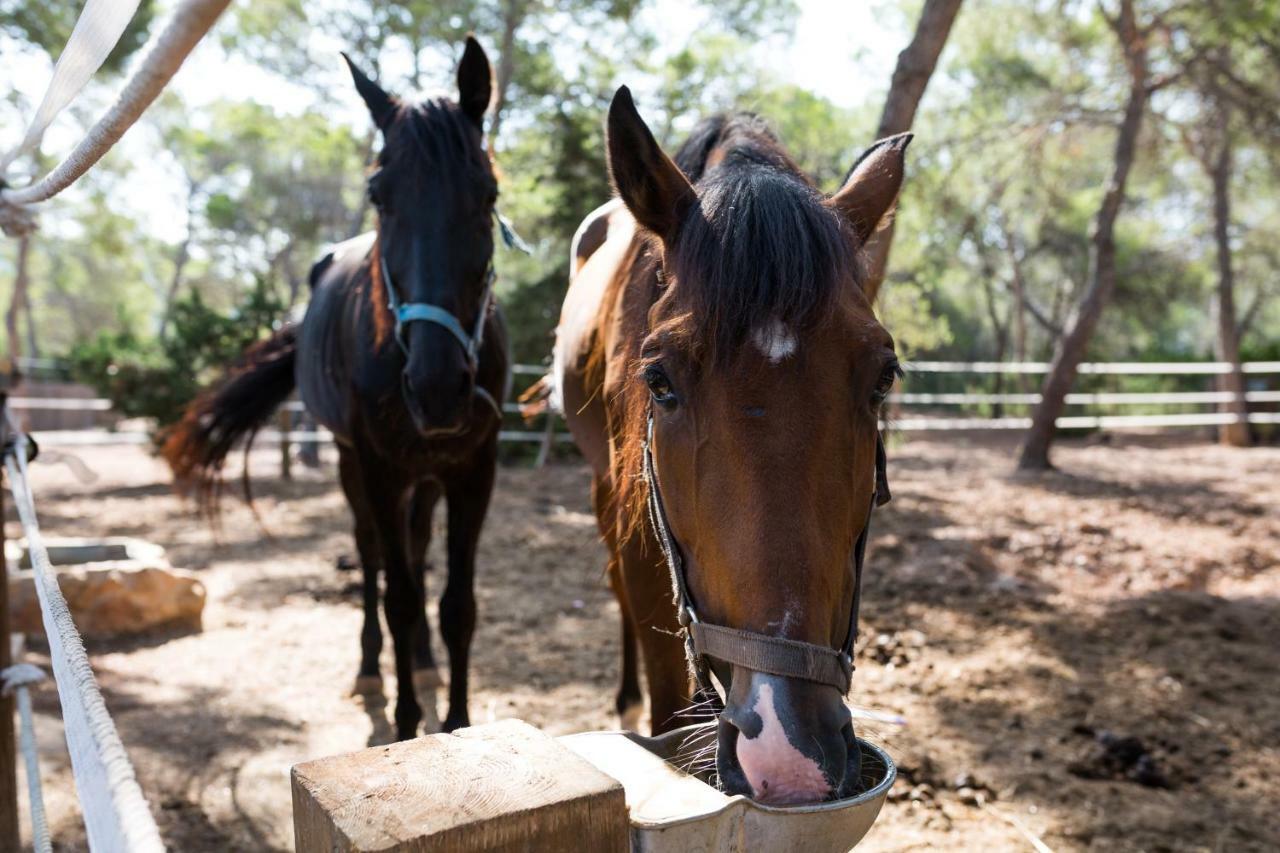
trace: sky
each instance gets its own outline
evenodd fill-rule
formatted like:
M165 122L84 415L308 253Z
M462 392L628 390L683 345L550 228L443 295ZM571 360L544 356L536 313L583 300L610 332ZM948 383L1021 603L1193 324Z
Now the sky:
M771 39L755 48L759 61L772 66L779 76L826 97L838 106L853 107L882 93L897 53L907 43L906 23L894 4L883 0L798 0L799 12L792 36ZM287 111L305 107L316 98L312 91L292 84L239 58L228 58L216 44L203 44L195 51L170 85L190 104L197 107L222 98L252 99ZM123 203L143 217L150 234L175 243L183 233L183 202L175 164L163 155L155 160L147 127L134 127L121 143L135 168ZM677 47L684 44L702 22L684 0L657 0L644 10L645 23L658 31L660 43ZM33 110L50 78L51 64L45 57L28 55L7 63L12 83ZM62 156L80 139L79 123L63 114L46 133L44 151ZM337 121L365 122L363 108L353 93L350 103L329 106ZM91 115L104 108L115 92L95 90L75 104L75 109ZM25 127L0 126L0 149L6 150L19 139ZM336 73L341 73L337 57L338 44L333 46Z

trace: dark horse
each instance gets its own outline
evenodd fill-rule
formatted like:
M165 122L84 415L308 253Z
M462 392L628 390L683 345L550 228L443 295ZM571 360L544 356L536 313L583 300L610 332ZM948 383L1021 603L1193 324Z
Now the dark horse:
M584 222L574 246L573 276L558 328L552 391L594 473L593 501L610 556L609 575L623 615L623 676L617 706L626 721L639 704L636 640L647 672L650 720L658 732L679 724L691 698L690 669L704 698L714 693L713 672L726 692L718 718L716 766L725 790L773 803L812 802L858 790L860 760L844 695L849 690L862 563L872 505L889 499L878 411L899 370L892 339L876 319L863 290L862 247L894 206L903 178L906 135L883 140L864 153L839 191L827 198L802 174L767 127L753 116L720 117L700 125L673 161L659 148L624 87L614 97L607 124L609 166L621 202L604 206Z
M394 715L399 739L415 737L422 715L413 687L439 685L424 606L425 562L434 507L442 495L448 503L447 581L440 604L440 628L450 658L449 705L444 730L467 726L468 655L476 620L474 574L477 545L494 483L500 410L509 379L508 339L502 316L492 302L496 179L483 138L483 120L491 95L491 67L479 43L469 37L457 72L458 102L442 98L406 104L389 95L348 60L352 76L385 142L367 186L378 215L378 230L338 246L311 269L312 296L304 319L254 346L220 385L194 402L165 445L165 453L179 480L215 493L219 470L234 444L255 432L296 386L308 410L336 436L341 483L354 517L355 538L364 574L364 621L357 691L381 692L378 660L383 642L377 614L379 570L385 572L385 612L394 648L398 692Z

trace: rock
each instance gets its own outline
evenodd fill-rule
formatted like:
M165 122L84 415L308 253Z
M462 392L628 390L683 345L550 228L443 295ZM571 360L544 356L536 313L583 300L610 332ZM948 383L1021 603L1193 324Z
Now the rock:
M160 630L199 631L206 594L203 584L192 573L172 568L164 558L159 559L108 561L61 569L57 571L58 582L79 631L84 637L101 638L125 636ZM31 569L11 573L9 585L11 631L34 634L43 632L43 623Z

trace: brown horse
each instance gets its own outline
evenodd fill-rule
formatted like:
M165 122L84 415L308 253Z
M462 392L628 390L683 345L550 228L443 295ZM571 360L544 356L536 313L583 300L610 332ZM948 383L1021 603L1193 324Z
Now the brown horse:
M623 675L616 706L627 724L639 718L636 639L647 675L650 719L656 732L678 725L691 700L690 669L705 691L712 671L726 692L718 727L717 771L725 789L775 803L809 802L852 793L859 784L858 751L843 693L847 691L862 555L873 499L887 500L878 410L899 371L892 338L877 321L862 290L861 248L893 208L903 179L906 135L878 142L861 157L838 192L825 198L801 172L763 122L752 116L719 117L701 125L672 161L657 145L624 86L613 99L608 120L608 158L617 200L592 214L574 239L573 275L557 334L552 394L594 471L593 502L609 553L608 573L623 615Z

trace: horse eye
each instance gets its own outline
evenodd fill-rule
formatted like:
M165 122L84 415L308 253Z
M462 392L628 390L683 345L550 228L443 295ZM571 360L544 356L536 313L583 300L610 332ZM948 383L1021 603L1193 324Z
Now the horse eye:
M899 364L895 361L885 367L873 391L873 401L878 405L884 402L891 391L896 380L902 374Z
M665 408L669 409L674 408L678 401L670 381L665 372L660 366L655 364L645 368L643 376L654 401Z
M367 195L371 204L378 208L383 207L383 200L381 190L381 172L379 171L370 176L367 183Z

